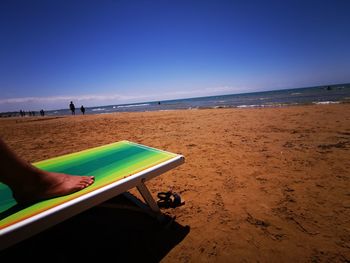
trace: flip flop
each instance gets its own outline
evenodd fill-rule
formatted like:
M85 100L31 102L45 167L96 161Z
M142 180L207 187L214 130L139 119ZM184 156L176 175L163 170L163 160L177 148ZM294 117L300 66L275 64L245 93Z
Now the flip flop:
M181 201L181 199L180 195L174 192L170 191L166 192L161 192L157 194L157 195L159 199L157 202L158 206L161 208L175 208L184 204L185 203Z

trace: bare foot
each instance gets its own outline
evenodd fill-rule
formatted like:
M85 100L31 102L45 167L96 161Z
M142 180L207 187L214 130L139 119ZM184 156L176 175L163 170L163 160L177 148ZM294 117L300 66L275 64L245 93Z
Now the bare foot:
M12 189L14 197L18 204L26 204L31 203L42 200L51 198L70 194L81 190L91 185L94 181L94 176L76 176L59 173L55 173L40 171L40 176L36 176L36 178L40 178L40 180L34 180L28 183L22 187Z

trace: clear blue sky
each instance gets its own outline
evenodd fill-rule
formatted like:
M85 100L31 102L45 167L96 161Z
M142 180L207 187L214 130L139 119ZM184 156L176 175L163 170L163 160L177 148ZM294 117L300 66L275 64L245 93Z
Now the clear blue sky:
M30 0L1 0L0 8L0 111L25 109L31 110L67 108L70 100L87 107L101 105L246 92L311 86L350 82L350 0L312 1L279 1L161 0L157 1L117 0L84 0L80 1Z

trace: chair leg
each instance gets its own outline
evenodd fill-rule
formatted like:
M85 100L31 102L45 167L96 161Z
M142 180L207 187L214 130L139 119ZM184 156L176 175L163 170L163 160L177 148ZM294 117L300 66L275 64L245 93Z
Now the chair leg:
M143 180L137 187L138 190L142 196L144 200L148 205L152 211L156 213L160 213L160 210L156 202L152 196L150 192L144 182Z
M170 226L175 219L175 217L166 216L162 213L160 209L144 182L143 180L141 183L136 186L138 190L143 198L145 202L143 202L139 199L133 195L128 192L124 192L123 195L132 202L139 207L137 208L129 206L123 206L112 204L105 204L102 206L106 207L121 208L126 209L130 209L135 211L147 213L150 216L154 218L166 228Z

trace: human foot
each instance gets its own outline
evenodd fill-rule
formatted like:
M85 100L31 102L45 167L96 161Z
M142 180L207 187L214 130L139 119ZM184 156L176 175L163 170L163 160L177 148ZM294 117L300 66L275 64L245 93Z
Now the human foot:
M22 204L31 203L42 200L51 198L70 194L81 190L91 185L94 181L94 176L76 176L59 173L54 173L42 171L40 173L40 180L33 181L26 185L21 188L13 189L13 196L18 204Z

